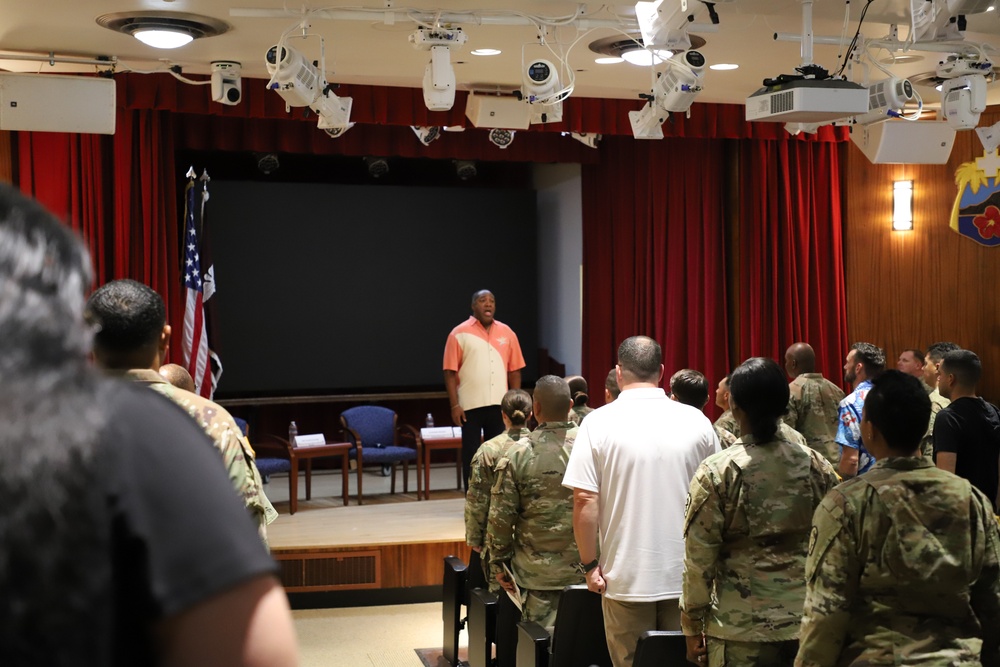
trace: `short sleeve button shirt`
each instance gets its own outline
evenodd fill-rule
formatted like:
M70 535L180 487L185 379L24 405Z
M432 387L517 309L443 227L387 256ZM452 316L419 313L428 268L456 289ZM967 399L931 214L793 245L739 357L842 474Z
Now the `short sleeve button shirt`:
M458 402L465 411L491 405L499 405L508 388L507 379L508 372L520 370L525 364L516 334L509 326L494 320L488 331L473 315L467 320L454 328L448 337L445 348L443 369L458 372Z

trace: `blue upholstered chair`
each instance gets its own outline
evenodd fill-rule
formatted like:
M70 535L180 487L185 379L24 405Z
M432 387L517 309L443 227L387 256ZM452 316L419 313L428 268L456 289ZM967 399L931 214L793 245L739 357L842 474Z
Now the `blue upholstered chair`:
M271 474L282 472L290 472L291 468L290 457L284 447L273 447L256 453L255 463L264 483L268 483ZM247 421L239 417L234 416L233 419L240 428L244 436L248 436L248 425Z
M404 481L404 493L408 493L408 474L410 461L416 462L418 500L421 492L420 467L422 442L419 432L413 426L397 424L397 414L390 409L378 406L358 406L344 411L340 418L343 431L343 441L352 443L350 457L357 461L358 476L357 480L359 505L363 503L363 465L389 465L391 470L391 492L395 493L397 463L403 463Z

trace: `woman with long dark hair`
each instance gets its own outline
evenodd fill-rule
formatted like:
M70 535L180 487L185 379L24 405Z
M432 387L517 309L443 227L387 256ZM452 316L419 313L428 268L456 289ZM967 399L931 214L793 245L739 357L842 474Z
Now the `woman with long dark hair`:
M783 371L772 359L751 358L734 370L730 382L730 406L743 434L740 442L704 460L692 479L685 522L685 557L681 606L682 627L688 639L688 656L694 663L720 667L724 665L790 666L794 660L805 591L804 569L813 512L827 491L840 481L829 462L817 452L786 437L778 427L787 405L789 390Z

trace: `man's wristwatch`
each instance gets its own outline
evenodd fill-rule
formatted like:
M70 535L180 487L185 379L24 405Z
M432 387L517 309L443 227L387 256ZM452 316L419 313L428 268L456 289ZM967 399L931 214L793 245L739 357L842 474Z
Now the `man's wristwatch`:
M576 567L581 574L586 574L598 566L599 561L596 557L595 559L588 563L578 563Z

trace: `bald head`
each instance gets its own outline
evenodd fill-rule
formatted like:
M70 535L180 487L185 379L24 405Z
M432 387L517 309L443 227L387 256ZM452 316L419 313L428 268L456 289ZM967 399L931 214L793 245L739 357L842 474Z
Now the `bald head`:
M159 374L169 383L178 388L194 393L195 387L193 379L189 372L182 366L175 364L166 364L159 367Z
M552 375L542 376L536 383L533 394L534 410L535 417L539 422L566 421L571 405L570 389L566 381L562 378Z
M785 357L785 369L789 377L794 378L801 374L808 373L814 373L816 365L816 357L813 348L808 343L798 342L792 345L786 350Z

